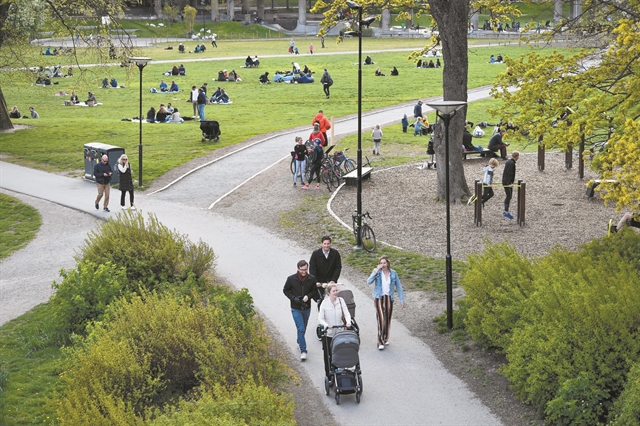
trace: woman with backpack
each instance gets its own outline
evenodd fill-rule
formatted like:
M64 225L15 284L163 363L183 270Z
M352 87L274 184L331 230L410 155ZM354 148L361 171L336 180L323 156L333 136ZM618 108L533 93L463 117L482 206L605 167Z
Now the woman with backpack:
M302 189L309 189L310 185L313 181L314 174L317 175L317 182L316 189L320 189L320 173L322 166L322 161L324 157L324 152L319 138L315 138L317 139L312 140L313 147L312 154L312 161L311 170L309 178L308 185L303 186Z

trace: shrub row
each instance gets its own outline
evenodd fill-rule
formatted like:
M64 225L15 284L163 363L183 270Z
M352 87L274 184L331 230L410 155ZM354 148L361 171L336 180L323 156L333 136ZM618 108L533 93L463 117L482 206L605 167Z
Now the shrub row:
M640 236L630 229L610 237L593 241L574 253L558 248L541 258L530 260L520 256L506 243L491 246L481 255L470 256L467 267L460 280L468 296L462 306L466 326L473 338L485 346L504 352L509 362L501 369L520 397L546 415L546 421L551 424L597 424L613 417L612 406L625 388L632 365L640 360ZM633 400L639 389L630 384L626 399Z

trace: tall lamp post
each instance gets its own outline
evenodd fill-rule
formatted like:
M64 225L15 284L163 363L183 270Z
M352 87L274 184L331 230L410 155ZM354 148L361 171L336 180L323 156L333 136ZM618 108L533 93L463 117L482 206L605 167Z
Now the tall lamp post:
M139 144L138 148L139 176L139 187L142 187L143 183L143 155L142 132L143 115L142 108L142 93L143 71L144 67L152 60L151 58L141 57L128 57L128 59L135 63L138 67L140 72L140 80L139 103Z
M438 116L444 121L445 127L445 165L446 185L445 189L446 203L446 221L447 241L446 264L446 293L447 315L447 328L452 330L453 326L452 311L453 313L452 290L452 263L451 248L450 225L450 197L449 154L449 124L451 119L457 111L466 105L466 102L458 101L435 101L426 105L438 111Z
M358 31L347 31L344 35L358 36L358 108L357 133L358 137L357 162L357 198L356 213L358 219L356 223L357 228L356 233L356 249L362 248L361 228L362 200L362 29L363 23L367 28L375 21L376 17L370 17L363 21L362 18L362 6L352 1L345 2L349 8L358 11Z

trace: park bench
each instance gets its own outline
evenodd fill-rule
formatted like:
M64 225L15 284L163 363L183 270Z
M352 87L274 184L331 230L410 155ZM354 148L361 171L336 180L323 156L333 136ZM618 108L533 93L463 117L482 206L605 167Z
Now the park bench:
M480 151L476 150L472 151L463 151L462 156L463 154L463 160L467 160L467 155L477 155L480 157L491 157L493 156L493 152L486 148L484 148Z
M598 179L594 179L592 183L591 183L587 186L586 195L587 199L591 199L594 197L595 193L595 189L599 184L603 182L610 183L615 183L618 181L614 179L608 179L604 180Z
M345 180L347 186L357 186L357 169L356 169L343 176ZM370 178L371 170L372 172L372 167L362 167L362 180L365 180Z

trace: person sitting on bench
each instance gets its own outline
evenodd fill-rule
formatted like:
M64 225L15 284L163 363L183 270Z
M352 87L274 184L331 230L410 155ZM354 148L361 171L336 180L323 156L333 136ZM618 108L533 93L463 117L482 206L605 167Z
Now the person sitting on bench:
M465 127L464 131L463 132L463 147L465 152L474 151L478 151L478 150L473 144L473 137L471 133L469 132L468 127Z
M636 213L626 212L622 217L616 227L613 224L613 220L609 220L609 225L608 227L609 233L614 233L619 231L626 225L632 227L640 228L640 214Z
M499 132L492 136L489 142L487 149L493 152L500 151L500 155L503 160L507 160L507 148L509 144L503 142L503 137L506 132L503 128Z
M396 67L394 66L392 70L391 71L390 75L393 76L398 76L399 74L399 73Z

